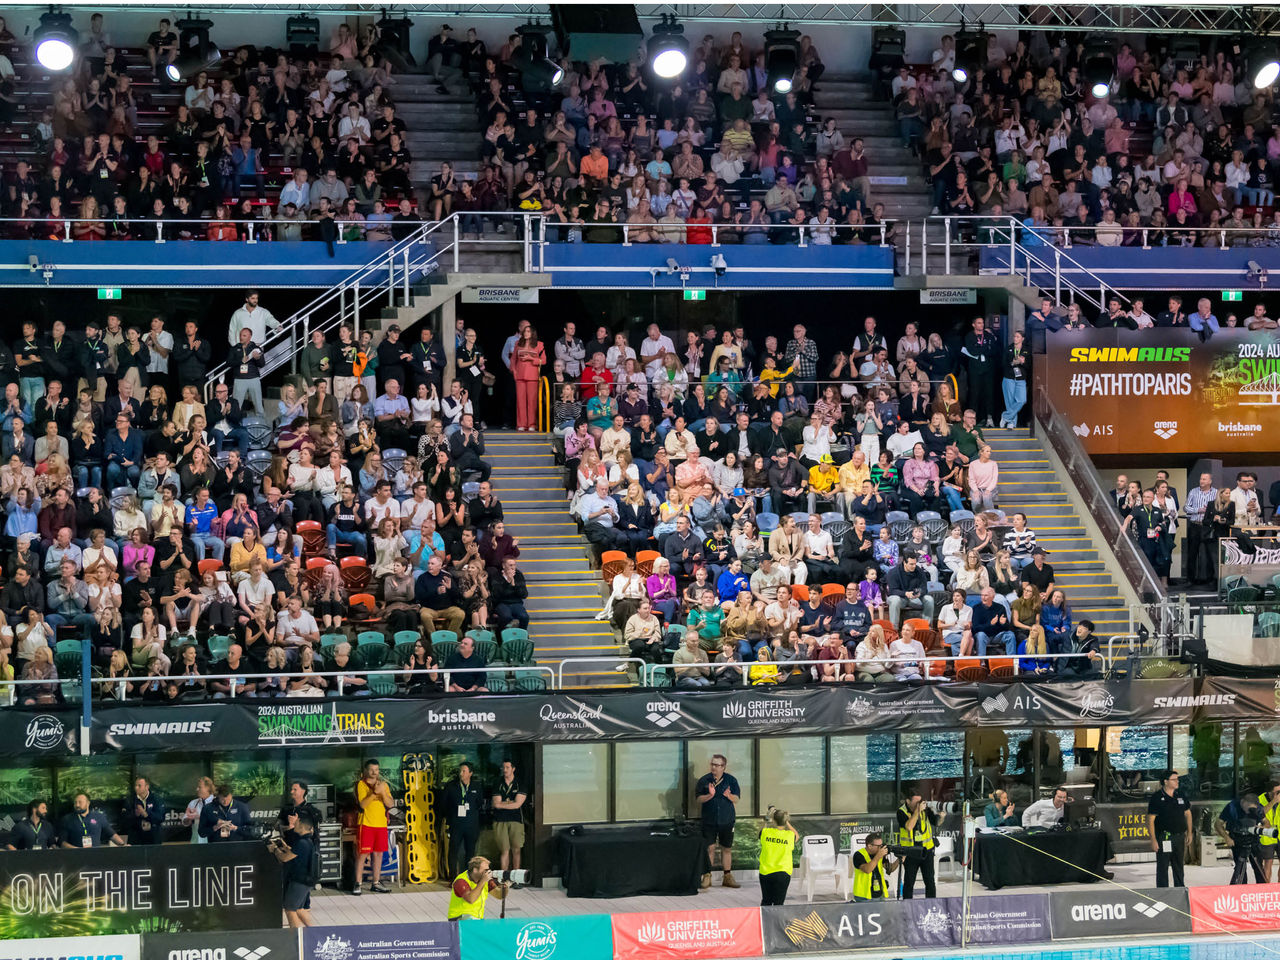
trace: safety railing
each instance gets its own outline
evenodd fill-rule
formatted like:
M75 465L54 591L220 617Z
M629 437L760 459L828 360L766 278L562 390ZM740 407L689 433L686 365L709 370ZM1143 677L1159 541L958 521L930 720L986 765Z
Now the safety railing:
M624 657L578 657L566 658L558 663L556 667L557 689L563 689L565 685L564 676L567 666L571 669L579 667L585 667L607 666L613 671L623 675L627 673L628 665L633 664L637 666L637 677L643 679L647 661L640 658Z
M1007 273L1012 276L1023 274L1027 285L1040 286L1033 278L1033 272L1052 274L1056 304L1061 302L1064 288L1098 309L1104 309L1110 297L1116 297L1126 305L1130 300L1103 278L1081 263L1053 242L1056 228L1050 225L1030 225L1011 217L943 215L929 218L921 222L921 273L928 273L928 254L931 248L940 249L944 256L944 275L952 275L952 252L994 247L1008 248ZM930 243L930 224L941 237ZM964 239L964 232L974 230L974 240ZM1019 255L1023 261L1019 270Z
M751 223L702 222L679 220L656 220L652 223L565 221L543 215L544 238L547 243L579 242L586 243L611 243L629 246L637 243L706 245L716 247L723 245L782 244L799 247L856 244L882 246L891 245L896 235L896 228L900 221L886 220L870 224L850 224L833 221L822 224L785 222ZM692 233L697 239L691 241L687 238Z
M124 241L162 243L178 240L203 240L211 242L242 242L251 244L269 240L290 241L294 240L323 241L321 221L305 217L291 218L274 216L244 219L197 217L133 218L97 218L63 217L38 219L28 218L0 218L0 238L49 239L67 243L109 241ZM392 242L396 234L405 230L407 225L389 220L345 219L338 215L330 220L338 227L333 242L339 245L354 241L345 236L345 231L357 226L364 231L373 231L380 236L359 238L359 242ZM236 228L237 236L231 239L212 235L227 226ZM102 225L102 234L90 229L94 225Z
M1059 661L1088 659L1088 653L1075 652L1052 654L1006 652L994 653L989 651L985 654L972 653L962 656L932 656L889 659L845 657L839 660L810 659L781 661L736 660L731 662L713 662L694 664L648 663L644 679L647 686L654 687L659 674L672 673L672 684L679 686L680 674L695 673L713 678L718 674L740 671L742 675L733 685L752 686L750 672L752 668L771 667L784 679L798 668L822 667L853 668L855 673L859 665L875 665L892 673L894 668L910 668L915 675L901 679L946 682L954 678L934 671L933 666L941 664L963 664L972 666L995 660L1011 670L1011 675L1036 674L1036 668L1020 661L1051 661L1056 665ZM1112 661L1100 650L1096 661L1101 665L1097 673L1098 679L1128 657L1121 656Z
M1114 506L1109 490L1104 488L1090 457L1066 420L1052 405L1043 384L1037 384L1033 400L1034 416L1040 428L1036 433L1061 461L1074 488L1084 500L1086 510L1100 528L1106 541L1111 547L1121 570L1137 595L1147 603L1163 601L1167 593L1147 558L1128 535Z

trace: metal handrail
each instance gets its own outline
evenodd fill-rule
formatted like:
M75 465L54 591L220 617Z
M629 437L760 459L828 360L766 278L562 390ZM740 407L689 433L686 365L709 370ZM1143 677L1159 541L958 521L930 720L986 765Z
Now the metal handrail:
M1031 285L1031 266L1053 273L1055 280L1055 302L1060 302L1064 282L1073 293L1100 310L1105 308L1109 296L1118 297L1125 305L1130 301L1103 278L1049 241L1049 235L1058 227L1029 227L1014 217L981 215L966 216L940 215L928 219L943 222L943 246L945 253L944 273L950 276L953 226L960 223L987 223L998 243L988 243L954 244L958 246L987 247L1009 245L1009 275L1018 274L1016 253L1020 253L1027 259L1026 280ZM1099 292L1096 300L1088 288L1063 275L1063 260L1094 282ZM1039 238L1044 231L1043 243L1029 246L1021 242L1019 237L1030 231ZM1053 251L1053 262L1037 251L1042 246ZM922 243L926 245L922 230Z
M566 664L582 665L605 664L613 665L616 672L624 673L626 665L633 663L639 665L638 675L643 680L645 668L648 664L643 658L631 657L614 657L595 657L567 658L557 663L556 672L558 689L564 689L564 669Z
M404 299L408 301L411 275L422 271L455 246L453 241L441 249L434 250L427 259L414 259L415 270L410 263L410 251L427 241L429 236L455 220L449 219L419 226L412 235L379 252L372 260L290 316L261 345L263 352L262 375L268 374L301 351L303 341L314 330L328 331L341 325L351 316L358 325L362 295L366 306L386 292L394 306L397 287L403 286ZM213 388L230 370L229 359L208 372L205 388L206 402L211 397ZM311 323L313 315L336 302L337 311L319 324ZM381 277L371 286L367 285L372 277ZM403 268L399 277L396 272L402 261ZM348 304L347 291L353 294Z
M714 672L735 668L741 669L743 686L750 686L749 671L752 666L772 665L784 673L797 666L830 666L834 664L856 665L866 663L879 664L887 668L905 664L969 662L977 660L1012 659L1015 676L1022 672L1019 659L1044 660L1079 659L1088 655L1084 653L1038 654L1013 652L1002 653L972 654L965 656L933 656L927 655L923 658L909 658L895 659L887 662L882 659L849 657L838 661L828 660L814 660L764 661L752 660L734 661L730 663L680 664L668 663L647 665L647 686L653 686L654 675L658 672L707 669ZM922 679L940 679L927 676L922 675ZM1100 653L1103 662L1107 663L1106 657Z
M1150 596L1154 602L1162 602L1167 594L1149 561L1124 530L1109 491L1104 488L1090 458L1069 424L1053 406L1044 384L1036 384L1033 409L1040 428L1037 436L1057 454L1076 489L1084 500L1087 510L1102 530L1105 538L1111 545L1120 568L1139 597Z
M892 246L890 231L896 224L908 222L890 219L862 225L832 222L816 228L807 221L803 224L781 223L756 224L716 223L692 223L682 220L677 223L660 221L650 224L628 223L561 222L550 218L543 214L542 218L546 228L545 243L565 243L567 233L573 231L615 230L621 232L623 246L630 246L635 242L631 238L632 232L656 233L660 237L667 234L684 233L690 229L703 229L711 231L711 242L706 246L721 247L720 230L732 231L745 237L748 233L767 234L771 231L787 231L798 234L797 242L791 245L802 247L829 244L815 243L812 238L816 231L833 232L836 237L851 233L878 236L877 246ZM659 241L649 241L660 247L666 241ZM833 241L834 245L847 245ZM735 242L733 246L743 245Z

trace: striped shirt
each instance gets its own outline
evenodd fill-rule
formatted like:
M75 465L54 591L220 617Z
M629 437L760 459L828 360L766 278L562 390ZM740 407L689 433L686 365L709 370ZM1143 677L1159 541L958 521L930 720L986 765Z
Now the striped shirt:
M1023 558L1031 556L1036 547L1036 534L1029 528L1020 532L1013 530L1007 531L1002 542L1005 550L1009 551L1011 557Z
M1197 523L1202 521L1207 508L1216 498L1217 493L1215 488L1211 486L1208 490L1203 490L1198 487L1193 489L1189 492L1185 506L1185 514L1188 520Z

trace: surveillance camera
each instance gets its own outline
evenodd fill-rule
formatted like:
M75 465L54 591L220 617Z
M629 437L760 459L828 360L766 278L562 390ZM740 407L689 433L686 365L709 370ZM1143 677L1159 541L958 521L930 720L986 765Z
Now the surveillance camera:
M710 265L713 269L717 277L722 277L727 271L727 264L722 254L715 254L710 259Z
M673 258L667 258L666 262L667 272L668 276L673 275L680 269L678 262Z
M38 270L40 265L39 262L38 257L34 255L29 255L28 259L29 271L34 272Z
M1265 271L1257 261L1251 260L1247 263L1248 273L1249 279L1256 279L1264 274Z

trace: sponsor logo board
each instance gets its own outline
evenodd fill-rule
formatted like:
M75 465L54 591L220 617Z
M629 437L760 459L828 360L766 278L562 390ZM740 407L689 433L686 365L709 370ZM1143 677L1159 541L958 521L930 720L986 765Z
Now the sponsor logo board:
M1055 891L1050 894L1050 910L1053 939L1074 939L1131 935L1156 935L1189 933L1191 929L1188 894L1185 889L1166 889L1128 890L1107 885L1099 889Z
M641 914L616 914L612 919L615 960L709 960L713 958L755 957L763 953L759 908L727 909Z

